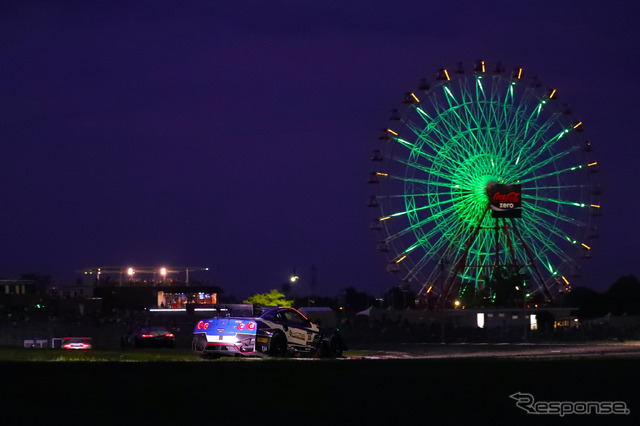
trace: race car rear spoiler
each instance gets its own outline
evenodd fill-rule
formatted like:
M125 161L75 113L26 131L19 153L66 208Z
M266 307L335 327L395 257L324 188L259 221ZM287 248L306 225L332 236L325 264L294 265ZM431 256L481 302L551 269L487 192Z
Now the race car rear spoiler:
M196 313L200 314L205 313L209 318L249 317L254 317L261 314L261 310L255 307L251 304L191 304L187 306L187 313Z

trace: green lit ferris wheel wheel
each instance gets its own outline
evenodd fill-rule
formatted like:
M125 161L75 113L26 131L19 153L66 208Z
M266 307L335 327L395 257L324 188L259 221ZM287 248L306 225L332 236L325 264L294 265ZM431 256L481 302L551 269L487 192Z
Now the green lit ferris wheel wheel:
M580 275L580 264L591 252L591 240L597 233L596 220L600 211L597 163L592 157L592 145L583 132L584 124L574 117L556 89L544 87L535 79L527 78L522 68L505 70L500 63L490 66L482 60L472 64L439 70L432 82L423 79L414 91L406 93L400 108L392 110L388 126L382 130L372 156L374 167L368 181L376 189L368 204L375 212L371 228L379 232L377 250L388 255L387 270L414 284L420 298L445 307L457 299L484 305L506 300L503 294L520 295L520 300L542 302L552 300L558 293L570 290L571 282ZM520 208L515 215L500 215L496 198L512 208L514 199ZM517 188L517 193L495 195L497 188Z

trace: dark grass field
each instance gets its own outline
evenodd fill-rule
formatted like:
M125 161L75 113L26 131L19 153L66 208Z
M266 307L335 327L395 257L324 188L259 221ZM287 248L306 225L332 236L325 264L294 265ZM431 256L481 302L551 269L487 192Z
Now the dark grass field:
M76 424L169 424L173 425L202 424L278 424L376 425L381 424L452 425L474 423L503 425L510 424L637 424L640 412L640 366L638 357L581 357L558 359L459 358L451 359L248 360L113 362L70 361L66 362L0 361L2 425L47 424L67 423ZM627 415L531 415L518 408L509 396L517 392L530 393L538 401L624 401L631 413Z

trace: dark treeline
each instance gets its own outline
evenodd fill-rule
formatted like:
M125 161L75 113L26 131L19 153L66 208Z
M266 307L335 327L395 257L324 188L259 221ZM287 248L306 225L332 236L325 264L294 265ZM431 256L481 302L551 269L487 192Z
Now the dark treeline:
M628 275L618 278L605 292L599 292L586 287L576 287L570 292L565 294L553 303L558 306L577 308L576 314L580 320L600 317L608 314L617 316L626 315L640 315L640 281L633 275ZM327 306L352 312L356 312L364 310L371 306L396 309L411 309L416 308L416 293L407 285L399 285L388 290L381 298L377 298L365 292L352 287L343 290L338 297L334 298L313 296L295 299L295 306Z
M615 316L628 315L640 315L640 282L633 274L621 277L612 284L605 292L601 293L586 287L576 287L570 293L566 294L563 300L564 305L578 308L577 315L579 319L587 319L594 318L610 314Z

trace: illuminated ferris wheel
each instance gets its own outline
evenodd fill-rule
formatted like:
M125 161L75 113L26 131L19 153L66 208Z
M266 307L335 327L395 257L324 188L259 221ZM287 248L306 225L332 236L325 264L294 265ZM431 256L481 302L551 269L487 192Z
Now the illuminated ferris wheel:
M374 168L368 180L377 189L368 202L375 212L371 228L381 233L376 250L388 254L387 271L399 274L404 281L416 284L419 297L446 306L456 300L483 305L504 302L507 293L542 302L552 300L557 293L570 290L570 282L580 274L580 261L591 254L591 240L597 234L596 221L600 211L597 163L592 157L592 144L585 138L582 121L575 119L554 88L545 88L535 79L526 78L522 67L506 71L500 63L490 67L482 60L466 68L462 63L452 69L439 69L433 84L423 79L414 91L405 94L401 107L392 110L389 123L382 131L372 157Z

